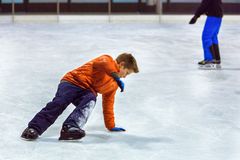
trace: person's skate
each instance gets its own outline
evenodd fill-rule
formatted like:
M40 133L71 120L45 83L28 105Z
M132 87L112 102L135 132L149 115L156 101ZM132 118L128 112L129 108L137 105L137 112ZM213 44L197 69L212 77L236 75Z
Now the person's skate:
M85 135L85 131L79 128L68 125L64 125L61 130L59 140L78 140L84 137Z
M22 139L31 141L32 140L36 140L37 139L39 135L37 131L35 129L27 127L23 132L21 136Z
M213 60L213 62L215 65L215 69L221 69L221 60Z
M199 69L212 70L216 70L221 69L221 64L219 63L222 63L218 60L206 61L205 60L198 62L199 68Z

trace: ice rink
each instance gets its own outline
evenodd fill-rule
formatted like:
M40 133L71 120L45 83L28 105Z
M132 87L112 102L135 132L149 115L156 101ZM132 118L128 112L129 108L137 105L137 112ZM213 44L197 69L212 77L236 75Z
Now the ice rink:
M0 25L0 143L0 160L138 160L240 160L240 154L240 54L239 50L240 36L240 23L225 23L224 21L219 35L220 47L222 59L222 70L212 71L198 69L197 62L203 59L201 43L202 21L193 26L186 23L169 24L113 23L75 24L69 23L29 24L21 23ZM115 120L117 125L126 129L125 133L111 133L104 128L101 103L101 95L98 96L97 104L85 128L87 136L79 142L59 142L58 138L62 123L74 108L71 104L67 109L57 120L37 141L31 142L21 140L20 135L34 115L52 99L56 91L60 79L67 72L102 54L109 54L114 57L123 52L130 52L136 57L141 72L131 75L124 80L126 89L124 93L117 92L115 104Z

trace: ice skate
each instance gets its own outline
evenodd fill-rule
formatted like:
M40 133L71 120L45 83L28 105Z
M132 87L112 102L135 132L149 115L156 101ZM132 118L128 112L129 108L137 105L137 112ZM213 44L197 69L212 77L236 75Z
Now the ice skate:
M210 62L206 60L203 60L199 62L198 63L199 66L205 65Z
M212 70L217 70L221 69L221 61L219 60L215 60L215 59L211 61L203 60L199 62L198 61L199 69Z
M202 61L198 63L199 65L199 69L208 70L220 70L221 68L221 66L220 61L212 60L214 61L203 61L205 62Z
M30 140L28 141L36 140L37 139L39 135L37 131L35 129L27 127L23 132L21 136L22 139L25 140Z
M85 131L79 128L70 126L71 125L64 125L61 130L59 140L78 140L84 137L85 135Z

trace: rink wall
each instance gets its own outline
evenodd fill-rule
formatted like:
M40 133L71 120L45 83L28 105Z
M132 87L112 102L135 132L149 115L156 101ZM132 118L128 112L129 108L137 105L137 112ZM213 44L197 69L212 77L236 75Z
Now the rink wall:
M189 21L192 16L193 15L109 15L56 15L5 15L0 15L0 23L185 23ZM224 22L231 23L240 23L240 15L227 15L223 17ZM205 16L201 16L198 21L203 21L205 20Z

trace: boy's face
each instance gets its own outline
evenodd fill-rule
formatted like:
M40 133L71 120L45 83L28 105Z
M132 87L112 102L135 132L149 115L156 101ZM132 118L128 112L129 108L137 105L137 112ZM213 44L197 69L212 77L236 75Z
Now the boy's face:
M124 67L124 62L121 62L119 65L120 72L119 70L118 75L120 78L124 78L134 72L132 71L134 70L129 69Z

